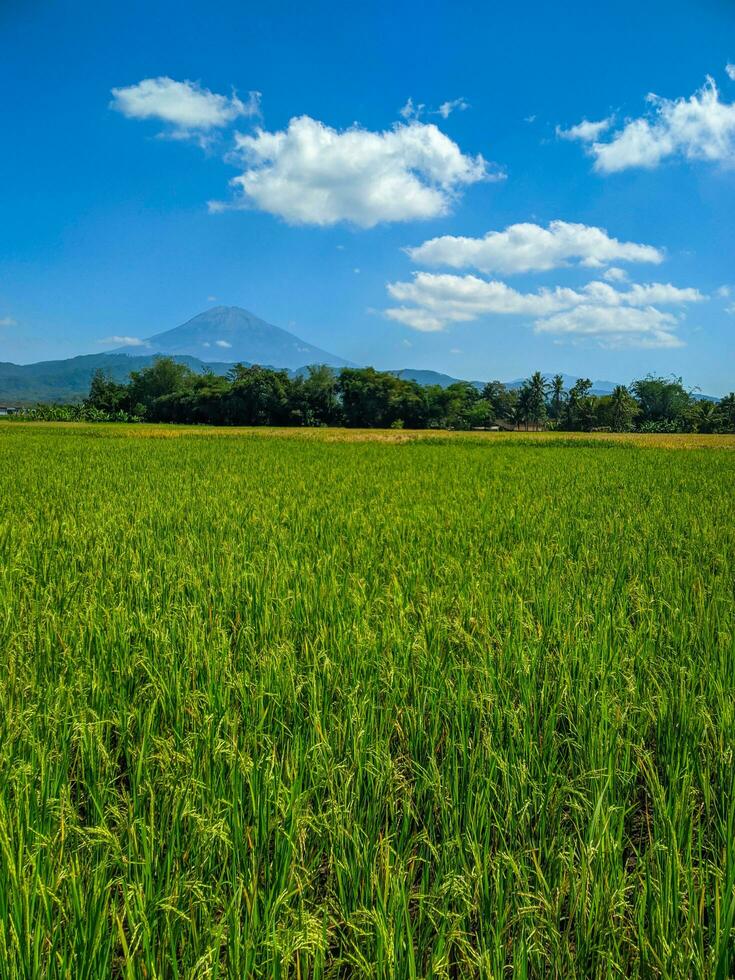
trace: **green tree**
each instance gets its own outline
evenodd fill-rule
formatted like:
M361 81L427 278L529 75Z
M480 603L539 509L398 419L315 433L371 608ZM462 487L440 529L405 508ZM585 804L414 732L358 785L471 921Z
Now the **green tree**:
M731 392L720 400L717 406L716 419L716 432L731 433L735 432L735 392Z
M176 394L191 388L196 374L187 366L177 362L169 357L157 357L152 365L139 371L131 372L128 398L131 409L134 413L153 420L157 420L155 405L157 399Z
M596 419L596 400L590 393L592 385L591 379L586 378L579 378L569 390L562 417L562 428L571 431L590 431L594 426Z
M476 387L468 382L457 382L444 389L444 396L447 426L454 429L468 429L475 425L484 425L487 420L487 406L482 402L480 393Z
M227 396L227 414L229 422L239 425L283 425L293 421L290 415L291 381L286 371L278 371L256 365L247 367L238 362L230 371L231 387Z
M94 372L91 380L89 393L83 404L86 408L98 410L107 413L127 412L129 408L129 390L128 385L116 382L109 377L101 368Z
M488 382L484 387L481 393L481 397L488 405L488 418L489 422L512 420L517 400L517 392L508 388L498 380Z
M301 390L304 406L304 423L310 425L336 425L342 421L342 414L341 405L337 388L337 378L335 372L329 367L325 365L313 365L308 367L308 373L305 379L301 379ZM295 385L294 394L297 389Z
M633 427L633 423L639 407L627 387L618 384L613 390L610 401L610 426L614 431L621 432L630 431Z
M538 425L545 421L547 417L546 396L548 385L542 374L537 371L521 385L518 396L516 416L519 423L524 424L528 427L530 423Z
M408 428L425 427L429 414L426 390L415 382L402 379L389 372L380 372L371 367L362 369L349 368L341 370L337 384L337 390L341 398L345 423L352 427L388 427L394 422L400 420Z
M639 407L640 423L643 427L657 426L675 429L686 427L686 420L693 401L691 395L683 386L682 379L677 377L667 378L649 375L642 379L634 381L631 388Z
M561 419L565 398L564 381L561 374L556 374L551 381L550 387L549 414L552 419L557 420Z
M689 429L694 432L708 434L716 431L718 424L718 404L707 399L700 400L693 400L686 416Z
M546 397L548 388L548 384L541 372L535 371L529 380L530 400L529 408L530 414L530 420L537 423L543 422L547 418Z

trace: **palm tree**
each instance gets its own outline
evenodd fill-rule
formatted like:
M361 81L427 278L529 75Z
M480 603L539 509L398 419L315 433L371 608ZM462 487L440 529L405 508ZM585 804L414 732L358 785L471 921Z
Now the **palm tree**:
M550 389L551 396L550 405L552 418L559 419L561 415L564 398L564 381L561 374L556 374L552 379Z
M547 383L543 376L540 372L535 372L530 378L523 382L519 391L518 402L516 408L516 422L525 422L527 430L530 422L540 424L546 417L546 397Z
M614 389L611 395L611 420L612 428L616 431L626 431L631 427L634 415L637 409L637 404L626 387L622 385L617 385Z
M697 403L693 414L692 412L695 431L702 433L712 433L716 428L719 414L715 403L708 400L702 400Z
M544 420L547 414L546 403L546 396L549 385L541 372L536 371L531 377L528 382L529 394L529 420L538 424Z
M529 390L528 383L524 382L518 392L518 396L513 411L513 420L517 427L525 423L527 430L529 418Z
M721 399L717 406L717 430L721 432L735 432L735 393L731 392Z

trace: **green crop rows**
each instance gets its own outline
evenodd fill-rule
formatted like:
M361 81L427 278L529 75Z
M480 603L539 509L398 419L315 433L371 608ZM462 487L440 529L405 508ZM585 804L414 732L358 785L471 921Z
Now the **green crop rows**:
M16 978L393 977L729 977L735 969L735 593L735 453L726 447L674 449L605 441L477 437L348 441L248 433L167 435L150 428L16 426L0 426L0 976Z

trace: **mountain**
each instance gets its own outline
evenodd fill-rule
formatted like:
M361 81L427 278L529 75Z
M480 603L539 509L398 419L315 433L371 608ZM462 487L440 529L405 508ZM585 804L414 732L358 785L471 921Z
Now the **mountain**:
M154 354L131 356L119 353L100 353L25 365L18 365L8 362L0 362L0 403L21 404L32 404L39 402L72 403L84 398L88 393L92 376L96 370L102 370L116 381L127 382L131 371L140 370L151 365L155 358ZM223 375L233 366L229 363L205 363L193 357L178 356L174 358L196 371L210 370Z
M598 380L592 382L591 394L601 396L611 394L617 384L616 382ZM564 383L564 387L567 391L579 380L578 376L560 373ZM525 379L520 378L507 383L506 387L513 389L520 388ZM544 374L545 381L550 382L555 375L551 374Z
M448 387L453 384L457 383L461 380L445 374L429 370L405 369L393 373L404 380L413 380L423 385L437 384L443 387ZM614 389L617 383L605 381L594 381L592 387L591 392L596 395L609 395ZM562 373L565 390L569 390L578 379L574 376ZM510 389L519 389L526 379L516 379L505 383L506 387ZM484 388L485 382L472 380L471 384L480 389ZM545 378L549 383L554 375L544 374Z
M405 380L413 380L423 385L431 385L436 384L442 387L448 387L453 384L457 383L462 380L451 376L430 370L404 369L392 373ZM591 390L594 395L606 395L611 393L617 385L613 382L603 381L594 381ZM576 376L562 373L565 390L569 390L578 379ZM520 388L525 379L520 378L504 383L508 389L516 389ZM472 381L471 384L480 389L484 387L485 381ZM554 374L544 374L545 379L550 382Z
M407 368L391 372L401 379L404 380L414 381L424 386L435 385L446 388L453 384L459 383L462 380L436 371ZM480 388L484 387L484 382L469 382Z
M68 403L79 401L88 394L91 378L95 371L102 370L117 382L127 382L130 372L149 367L158 355L165 354L199 372L208 371L224 375L238 362L288 370L291 376L306 376L309 364L326 364L336 368L356 365L305 342L293 334L272 325L237 307L217 307L195 317L179 327L151 336L143 346L122 347L116 351L22 365L0 361L0 404L27 405L42 402ZM404 368L390 372L403 379L415 381L422 385L448 386L462 380L433 370ZM594 381L591 392L598 395L609 394L616 385L611 381ZM566 390L576 382L577 376L562 374ZM523 378L505 383L508 388L518 388L523 382ZM694 393L694 399L718 401L710 395ZM481 389L485 382L469 382ZM227 360L213 360L217 355ZM552 374L544 374L548 381Z
M308 364L326 364L333 367L354 366L343 358L315 347L291 333L273 325L238 307L218 306L202 313L179 326L146 339L144 349L153 353L194 357L202 361L208 362L226 357L227 361L266 365L293 370ZM115 353L141 354L142 346L119 348Z

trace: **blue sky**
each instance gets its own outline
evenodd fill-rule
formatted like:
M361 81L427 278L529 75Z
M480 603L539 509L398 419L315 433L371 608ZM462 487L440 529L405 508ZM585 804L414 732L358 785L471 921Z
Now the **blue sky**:
M174 326L213 304L239 305L343 357L382 368L428 367L470 379L517 378L537 368L626 382L649 371L678 374L710 394L735 388L735 6L725 0L550 4L400 3L363 5L127 2L123 5L6 0L0 6L0 80L3 145L0 155L0 360L30 361L112 348L118 337L142 338Z

